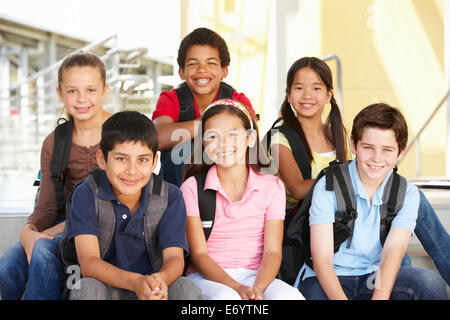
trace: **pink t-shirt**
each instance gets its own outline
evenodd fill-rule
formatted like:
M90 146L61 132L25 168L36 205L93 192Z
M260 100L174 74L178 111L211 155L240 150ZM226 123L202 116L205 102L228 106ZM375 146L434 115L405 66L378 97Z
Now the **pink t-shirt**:
M231 202L221 187L217 172L216 166L212 166L208 172L204 188L216 190L216 211L214 225L207 243L207 249L210 257L223 268L243 268L257 270L262 260L264 239L264 228L266 220L284 220L285 214L285 186L277 176L266 174L258 174L250 168L246 189L240 201ZM190 176L181 187L186 206L187 216L199 217L197 185L195 178Z

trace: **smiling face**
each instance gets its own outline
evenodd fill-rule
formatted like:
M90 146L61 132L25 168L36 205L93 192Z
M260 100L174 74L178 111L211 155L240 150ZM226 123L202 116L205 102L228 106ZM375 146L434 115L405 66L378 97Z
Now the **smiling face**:
M121 143L116 143L113 149L109 151L106 160L101 150L97 150L97 161L101 169L105 170L114 192L118 199L122 201L121 197L134 196L139 197L141 193L141 189L147 184L150 179L152 173L156 166L158 158L149 147L141 142L126 141Z
M357 167L358 173L363 184L381 184L384 179L387 175L395 166L398 162L403 157L404 151L399 152L399 148L396 139L394 131L390 129L384 129L373 127L364 128L360 139L356 146L352 137L351 139L351 145L352 153L356 155L357 161Z
M107 84L104 85L99 69L89 66L80 67L76 66L64 69L62 80L57 90L60 100L64 105L68 113L76 120L82 121L91 119L102 114L103 108L103 102L106 96L107 90Z
M332 95L332 90L328 91L325 85L316 72L312 69L308 67L304 67L296 72L294 78L291 88L288 95L288 101L296 112L298 117L303 117L310 118L316 116L321 116L325 105L330 102Z
M236 165L246 165L246 153L248 148L254 146L257 138L255 130L252 130L248 135L241 119L237 116L228 112L224 112L213 116L205 122L205 130L203 136L203 143L205 148L205 152L212 162L219 166L230 167Z
M228 75L228 67L221 67L221 62L219 54L219 50L208 45L194 45L187 49L184 67L179 69L179 74L181 79L186 81L194 96L195 97L201 95L212 95L211 101L216 94L220 84L220 81Z

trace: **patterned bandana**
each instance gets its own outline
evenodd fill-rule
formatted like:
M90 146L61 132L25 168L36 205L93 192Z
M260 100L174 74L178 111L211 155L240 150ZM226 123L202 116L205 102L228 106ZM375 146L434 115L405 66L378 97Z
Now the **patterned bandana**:
M235 107L243 112L249 121L252 130L254 129L253 126L253 122L252 117L250 113L246 107L241 103L238 101L230 99L221 99L216 101L211 104L204 110L203 114L205 114L207 110L211 109L212 107L219 106L231 106Z

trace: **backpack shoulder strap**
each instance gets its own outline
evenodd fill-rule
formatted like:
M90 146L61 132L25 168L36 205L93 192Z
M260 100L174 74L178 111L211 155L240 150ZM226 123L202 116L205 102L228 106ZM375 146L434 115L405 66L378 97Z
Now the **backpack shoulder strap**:
M207 172L202 172L204 173L194 175L197 183L198 201L199 208L202 225L205 236L206 241L207 241L211 233L214 224L216 207L216 191L209 189L204 190L205 181L206 181Z
M400 176L397 172L397 167L396 167L388 180L384 189L382 199L383 203L380 207L380 241L383 246L390 228L392 221L395 217L398 212L402 207L404 202L406 191L407 181L404 177Z
M57 204L57 210L59 211L64 210L65 206L64 189L64 176L63 174L66 167L70 151L72 140L73 124L73 120L62 122L64 123L60 124L55 128L54 145L53 154L51 162L51 177L55 184L55 189Z
M178 86L175 90L177 94L179 102L179 108L180 112L179 115L178 122L184 122L196 119L195 118L195 110L193 96L186 82L184 82Z
M152 174L149 187L149 196L147 209L143 220L144 222L144 233L147 250L150 262L154 268L159 269L162 267L163 261L161 248L159 247L158 234L157 230L160 222L168 206L168 183L164 181L160 175Z
M106 200L100 199L98 195L99 189L100 179L104 171L98 168L94 168L86 178L90 184L94 191L95 207L98 225L98 238L100 253L101 258L104 258L110 246L112 239L114 235L116 218L113 205L110 200Z
M356 205L356 201L348 167L351 161L340 163L333 161L330 164L326 177L326 190L330 191L334 191L337 203L337 211L335 215L334 233L335 253L339 248L341 243L347 239L348 239L347 248L350 248L353 233L354 223L357 217ZM339 232L346 231L341 235Z
M222 81L220 83L219 90L217 96L217 100L224 99L231 99L235 91L235 90L233 87L226 83Z
M283 118L278 118L273 124L270 130L266 134L263 139L267 152L270 148L272 135L278 131L283 133L287 139L291 148L293 155L298 167L300 170L304 179L306 180L311 179L311 165L306 151L302 141L296 132L291 128L283 124L277 125Z

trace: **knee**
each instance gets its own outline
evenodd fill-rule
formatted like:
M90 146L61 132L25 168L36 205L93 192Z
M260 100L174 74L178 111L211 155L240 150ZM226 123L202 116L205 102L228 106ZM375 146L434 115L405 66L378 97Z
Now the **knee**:
M447 294L446 285L444 281L440 275L435 272L425 269L421 269L423 270L417 280L419 283L422 293L422 298L420 299L427 300L447 300L448 298Z
M34 256L39 257L57 257L56 247L54 241L55 240L45 239L39 239L35 244L33 248L33 250L32 259Z
M186 277L179 277L169 286L168 291L168 296L169 300L202 300L204 299L201 293L200 289L194 281Z
M19 271L23 273L27 272L28 268L28 264L26 255L24 250L20 242L19 242L14 245L6 250L0 260L0 279L12 278L16 277L11 275L11 272L15 273Z
M105 284L93 278L81 278L78 283L71 291L69 297L70 300L109 300L110 298L108 294L108 290Z
M407 282L403 285L413 290L416 298L422 300L448 300L446 285L444 281L439 274L427 269L417 268L407 268L413 271L402 281Z
M305 300L305 299L298 289L278 279L274 279L270 285L265 290L263 295L265 300Z
M216 291L209 299L214 300L242 300L242 299L238 292L237 292L233 289L228 287L226 288L220 288L222 289Z

